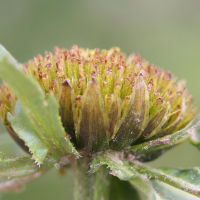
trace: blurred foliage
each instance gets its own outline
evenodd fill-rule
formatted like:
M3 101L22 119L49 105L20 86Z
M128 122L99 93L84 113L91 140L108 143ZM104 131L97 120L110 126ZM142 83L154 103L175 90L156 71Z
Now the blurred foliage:
M25 62L39 53L44 55L44 51L52 51L54 46L58 46L62 48L70 48L74 44L87 48L109 48L113 46L119 46L122 50L128 54L132 52L139 53L143 58L160 67L169 70L179 78L185 78L187 81L187 87L194 97L195 104L200 108L200 80L199 76L200 70L200 28L199 24L200 18L199 5L200 7L200 1L196 0L181 0L171 1L165 0L161 1L157 0L146 1L136 0L121 0L81 1L45 0L41 1L37 0L0 0L0 42L21 62ZM21 200L29 198L31 200L48 198L49 200L60 199L72 199L72 190L73 184L70 170L65 178L60 178L55 168L44 176L28 184L25 192L18 195L8 194L2 196L2 200L19 199ZM155 161L150 163L151 166L156 167L163 166L188 168L186 167L200 166L200 155L197 149L186 143L170 151ZM0 145L0 151L4 151L7 156L12 156L25 154L18 148L7 134L4 127L1 124Z

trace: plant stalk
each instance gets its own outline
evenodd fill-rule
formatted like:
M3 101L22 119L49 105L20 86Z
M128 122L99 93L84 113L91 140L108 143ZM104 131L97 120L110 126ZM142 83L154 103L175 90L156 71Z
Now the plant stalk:
M92 173L89 172L89 168L90 158L86 157L83 157L78 159L74 159L73 169L74 181L74 200L109 200L109 190L110 192L109 182L111 181L110 176L107 169L105 167L101 167L99 171Z

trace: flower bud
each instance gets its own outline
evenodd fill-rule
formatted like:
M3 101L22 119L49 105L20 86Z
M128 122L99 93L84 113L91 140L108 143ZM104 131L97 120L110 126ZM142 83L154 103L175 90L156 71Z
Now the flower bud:
M119 47L100 51L99 49L91 50L79 49L76 45L70 50L55 48L55 55L47 52L44 59L40 54L26 64L22 65L23 70L37 81L44 92L47 98L51 92L57 100L60 106L59 110L62 123L65 130L75 147L79 150L89 153L94 153L110 149L119 151L131 146L172 134L186 126L195 116L195 110L192 104L192 98L185 88L185 82L181 81L177 82L175 77L170 73L166 71L149 64L138 55L132 54L126 59L124 54L120 53ZM8 112L14 114L15 105L17 98L5 83L0 87L0 115L4 123L9 129L11 134L16 136L6 117Z

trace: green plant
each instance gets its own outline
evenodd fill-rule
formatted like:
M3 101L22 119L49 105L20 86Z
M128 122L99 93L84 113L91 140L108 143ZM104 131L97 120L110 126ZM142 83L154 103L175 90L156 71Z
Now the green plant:
M3 122L10 134L22 148L30 154L26 157L9 159L4 157L3 152L0 156L0 192L19 191L24 183L38 177L51 168L55 166L62 170L68 166L72 167L75 185L74 190L74 199L80 200L137 199L172 199L173 194L181 199L188 199L187 195L179 194L178 188L200 198L200 168L182 169L175 169L165 168L153 169L144 164L145 161L153 160L174 146L190 138L191 143L200 147L200 134L194 129L200 125L200 116L196 116L192 103L191 95L185 90L185 85L183 81L176 82L175 78L170 73L155 67L142 60L139 55L132 55L125 59L125 55L119 52L118 47L110 50L89 50L79 49L76 45L69 51L55 48L55 55L47 52L44 59L40 54L26 64L21 65L6 51L4 47L0 46L0 77L5 81L1 88L0 99L0 114ZM174 188L165 185L172 185Z

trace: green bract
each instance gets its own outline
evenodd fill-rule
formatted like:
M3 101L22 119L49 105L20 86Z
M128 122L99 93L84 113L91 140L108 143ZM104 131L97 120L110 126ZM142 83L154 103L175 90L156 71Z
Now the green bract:
M148 64L137 55L132 54L128 58L116 48L109 50L98 50L80 49L75 45L69 51L55 47L55 55L48 52L43 58L40 54L26 64L18 64L12 56L6 51L4 47L0 46L0 76L4 82L0 89L0 114L3 122L11 135L25 150L29 151L36 163L40 165L40 169L29 157L12 159L6 159L2 156L0 160L0 177L10 177L9 181L2 178L0 185L0 191L4 192L9 190L18 191L23 183L37 177L54 165L62 167L69 165L73 167L75 182L75 199L93 199L97 200L118 198L109 189L120 187L118 196L126 195L126 190L135 194L139 191L138 198L151 199L168 199L169 195L165 193L165 198L160 190L159 183L153 180L157 179L194 195L200 197L200 189L197 183L200 182L199 168L188 170L169 169L165 168L156 170L148 167L140 162L152 160L160 155L173 146L182 142L189 137L196 146L200 144L199 140L200 136L194 130L200 123L200 116L195 118L195 110L192 104L192 98L185 88L185 82L176 80L170 73ZM126 187L122 186L126 184L110 176L115 175L120 179L131 183ZM195 180L188 177L191 173L195 176ZM100 165L108 165L110 172L105 168ZM137 199L129 195L128 199ZM153 187L157 188L157 192L153 191ZM185 178L180 178L183 173Z

